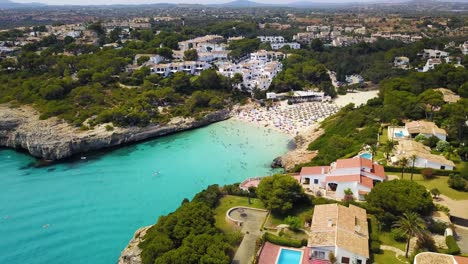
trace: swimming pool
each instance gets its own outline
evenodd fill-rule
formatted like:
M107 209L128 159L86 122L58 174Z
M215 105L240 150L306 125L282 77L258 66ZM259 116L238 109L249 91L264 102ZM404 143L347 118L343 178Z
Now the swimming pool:
M283 248L281 248L280 251L279 256L276 263L279 264L297 264L301 263L302 256L302 252L297 250L291 250Z
M370 153L366 153L368 152L360 154L360 157L370 160L372 160L372 154Z
M395 137L399 138L404 137L404 135L403 131L398 131L400 132L396 132L394 133Z

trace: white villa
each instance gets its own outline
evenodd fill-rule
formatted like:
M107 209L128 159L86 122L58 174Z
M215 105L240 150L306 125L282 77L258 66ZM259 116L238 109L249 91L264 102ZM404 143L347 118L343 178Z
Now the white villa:
M394 67L397 68L406 70L409 69L409 62L410 62L409 58L404 56L399 56L401 57L395 57L394 62Z
M415 121L407 122L404 127L392 126L388 126L388 138L393 140L408 139L413 138L421 134L427 137L435 136L441 140L446 140L447 132L443 129L439 128L435 123L428 121L422 120L418 120L420 121Z
M310 248L309 258L314 263L329 263L329 253L333 252L338 264L342 264L346 263L365 264L369 258L369 248L368 244L369 234L366 210L353 205L345 206L336 204L315 205L312 221L310 233L307 247Z
M387 180L383 166L372 162L370 159L358 158L340 159L328 166L303 167L300 173L301 179L301 183L313 191L325 191L328 196L334 196L338 199L343 199L345 196L344 191L349 188L353 193L353 198L360 200L364 200L364 196L378 183Z
M413 166L411 159L413 155L417 157L414 162L414 166L420 168L429 168L447 170L454 170L455 164L441 155L432 154L430 148L419 142L411 140L400 140L394 152L394 156L390 158L393 164L398 164L400 159L405 158L409 160L409 166Z
M423 58L427 59L431 58L432 59L441 59L449 56L449 53L444 51L431 49L424 49L423 54Z
M466 41L462 44L460 44L460 49L463 55L468 55L468 41Z
M426 63L422 69L421 72L427 72L431 70L434 70L436 66L441 64L442 63L441 59L435 58L429 58L426 62Z

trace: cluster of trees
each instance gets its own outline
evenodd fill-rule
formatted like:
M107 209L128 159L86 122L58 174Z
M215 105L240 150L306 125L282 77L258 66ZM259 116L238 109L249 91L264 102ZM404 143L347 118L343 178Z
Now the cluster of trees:
M298 181L288 175L284 175L279 174L269 177L265 177L260 183L256 191L257 197L263 202L264 206L274 214L283 215L287 213L293 209L294 204L304 199L305 195L303 190Z
M293 90L301 90L314 87L315 88L319 88L324 91L328 95L335 97L337 93L333 87L326 68L325 65L319 63L318 61L311 57L309 52L303 51L290 55L282 61L283 65L283 71L278 74L274 79L270 88L272 90L276 92L285 92Z
M234 252L234 248L240 241L240 237L236 235L227 235L223 233L215 227L214 209L222 195L218 185L211 185L205 190L197 194L191 202L185 199L180 207L174 212L166 216L161 216L155 225L148 230L143 241L138 246L143 250L141 255L143 263L148 264L189 263L230 263Z
M240 99L245 96L232 89L231 79L219 75L213 70L206 70L199 76L193 76L182 73L178 73L166 78L150 73L150 69L146 67L130 72L126 72L126 67L131 64L135 54L155 53L170 59L173 51L165 46L177 46L177 42L181 37L174 33L161 32L149 41L130 41L125 43L121 49L100 49L96 46L71 43L65 45L66 40L58 40L52 36L32 45L27 46L18 54L17 61L2 61L0 75L0 103L11 102L34 105L40 112L43 119L53 116L57 116L78 127L88 128L100 123L111 122L118 126L145 126L151 123L164 123L174 116L191 116L200 117L208 112L226 107L234 99ZM64 51L73 52L75 56L60 55ZM90 25L95 31L100 31L100 25ZM142 57L138 63L142 64L150 58ZM160 111L162 106L166 111ZM193 58L194 54L187 54Z
M322 126L325 130L325 134L309 145L309 150L319 150L318 155L308 164L317 165L327 165L339 158L353 156L359 151L363 144L374 145L377 141L377 136L382 123L391 123L397 120L411 119L418 120L426 118L433 121L448 132L448 141L452 147L444 146L441 142L439 147L443 148L445 152L455 153L457 148L462 159L465 154L463 146L467 144L468 132L465 122L468 115L468 99L463 96L457 103L447 103L443 102L441 93L435 92L432 88L447 87L457 93L468 81L468 70L460 67L456 68L450 65L441 65L434 70L426 73L411 73L403 77L396 77L385 80L379 84L380 90L379 97L372 99L364 106L355 109L352 104L345 107L339 112L323 122ZM437 147L437 140L430 138L421 140L432 147Z

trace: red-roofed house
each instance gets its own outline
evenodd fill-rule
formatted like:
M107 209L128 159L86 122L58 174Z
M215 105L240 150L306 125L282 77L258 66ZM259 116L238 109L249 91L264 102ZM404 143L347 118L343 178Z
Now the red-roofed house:
M383 166L372 162L371 160L357 157L358 158L340 159L328 166L303 167L300 174L302 184L309 185L311 190L324 190L334 192L336 197L341 199L344 198L344 190L349 189L353 192L353 196L357 199L364 200L364 195L368 193L376 183L386 180L386 177Z

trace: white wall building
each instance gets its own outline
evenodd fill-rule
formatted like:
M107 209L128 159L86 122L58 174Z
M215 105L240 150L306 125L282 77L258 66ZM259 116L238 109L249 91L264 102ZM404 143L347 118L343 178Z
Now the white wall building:
M414 166L420 168L429 168L447 170L454 170L455 164L441 155L432 154L430 148L422 144L422 143L411 140L400 140L394 152L394 156L390 158L393 164L398 164L401 159L405 158L409 160L409 166L413 166L412 162L412 155L416 156L416 159L414 163Z
M309 234L308 245L310 249L309 259L318 263L329 263L329 256L332 251L338 263L346 263L365 264L369 258L369 249L368 242L369 236L366 210L353 205L345 206L336 204L315 205L311 227Z
M243 82L242 84L247 90L252 91L252 89L257 88L263 90L268 89L272 80L282 69L282 64L278 60L284 57L284 53L261 50L250 55L250 59L237 63L222 62L216 63L218 68L218 72L224 76L232 78L237 72L243 76Z
M188 74L198 75L204 70L211 68L211 65L207 63L198 61L185 61L183 62L163 64L151 64L147 65L150 69L152 74L158 74L166 77L177 72L184 72Z
M259 36L256 38L259 38L262 43L266 42L275 43L280 43L285 42L285 40L283 36Z
M345 197L344 190L349 188L353 193L353 197L356 199L363 200L365 195L371 190L376 183L384 181L386 177L383 166L373 163L370 159L359 158L340 159L328 166L303 167L300 173L301 179L301 183L308 185L309 188L316 191L325 190L328 196L329 193L333 193L337 199L342 199Z
M273 50L277 50L283 48L284 46L288 46L292 49L300 49L300 44L296 42L291 42L287 43L281 42L283 43L270 43L270 45Z

